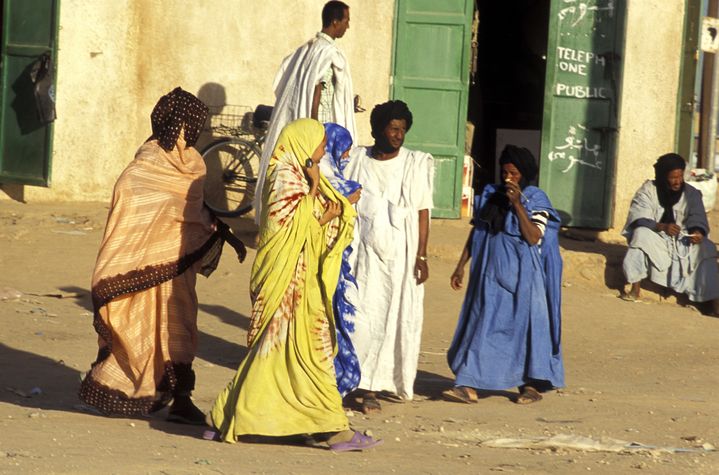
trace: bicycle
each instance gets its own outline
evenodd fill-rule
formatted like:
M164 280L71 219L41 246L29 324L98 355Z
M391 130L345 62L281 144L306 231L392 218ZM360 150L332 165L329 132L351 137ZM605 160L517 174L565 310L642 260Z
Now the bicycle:
M252 112L247 106L225 105L223 106L210 106L209 130L223 136L207 144L200 152L206 165L207 172L204 190L204 200L206 205L216 215L222 217L238 217L251 211L258 175L262 148L267 131L272 108L268 106L260 105Z

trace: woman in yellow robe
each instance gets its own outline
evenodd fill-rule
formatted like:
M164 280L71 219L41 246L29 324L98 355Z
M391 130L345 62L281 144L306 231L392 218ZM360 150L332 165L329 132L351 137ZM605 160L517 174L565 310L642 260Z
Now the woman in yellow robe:
M233 443L241 435L282 436L301 434L327 434L330 447L334 451L361 450L377 445L380 441L350 430L337 387L333 362L336 351L336 341L331 299L338 280L343 251L351 243L355 217L353 207L319 172L318 164L323 154L326 140L323 126L313 119L301 119L287 125L281 133L271 158L262 194L259 246L253 266L250 286L253 305L248 341L249 353L240 365L234 378L216 400L211 412L212 421L222 440Z

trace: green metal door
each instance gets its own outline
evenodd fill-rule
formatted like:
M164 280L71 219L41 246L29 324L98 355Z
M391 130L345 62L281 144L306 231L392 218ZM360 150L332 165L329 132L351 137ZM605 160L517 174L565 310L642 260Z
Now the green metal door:
M561 213L563 225L604 229L611 226L614 187L615 149L618 121L618 103L621 72L621 46L625 0L551 0L547 65L540 163L540 185L549 195L555 208Z
M407 102L413 114L414 124L407 137L407 147L431 153L435 159L434 198L433 217L458 218L460 214L461 188L468 95L471 24L474 0L397 0L393 62L392 97Z
M58 0L2 0L2 36L0 72L0 182L10 182L35 185L49 186L52 131L52 125L43 125L38 119L30 73L33 64L47 51L51 54L52 64L56 64Z

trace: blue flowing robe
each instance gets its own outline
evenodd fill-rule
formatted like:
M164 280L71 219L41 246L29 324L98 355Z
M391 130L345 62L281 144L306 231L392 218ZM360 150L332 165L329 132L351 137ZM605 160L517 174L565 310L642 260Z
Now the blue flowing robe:
M529 383L534 380L548 381L553 387L564 387L564 373L561 349L561 282L562 262L558 246L559 216L544 192L537 187L529 186L524 189L522 203L529 214L544 210L549 216L544 236L539 244L531 245L522 237L517 216L513 210L507 213L503 231L493 235L489 231L488 224L477 217L492 193L498 190L497 185L489 185L475 200L475 214L471 250L470 277L457 328L448 355L449 365L456 376L456 385L491 390L503 390Z
M338 350L334 360L335 371L338 390L343 397L357 388L361 378L361 372L359 360L350 337L354 333L356 308L349 298L351 291L356 294L357 284L349 263L349 259L354 249L349 246L344 250L338 283L332 300L335 319L335 325ZM333 187L346 197L362 187L360 183L344 178L344 172L350 158L342 158L343 153L352 146L352 138L348 130L334 123L326 123L325 127L327 141L326 152L320 163L321 170Z

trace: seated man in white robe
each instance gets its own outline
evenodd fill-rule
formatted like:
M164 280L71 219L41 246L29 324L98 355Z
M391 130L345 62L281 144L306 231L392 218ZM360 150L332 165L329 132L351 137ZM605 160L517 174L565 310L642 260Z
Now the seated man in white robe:
M339 124L349 131L353 139L356 139L353 88L348 60L336 44L336 39L342 38L349 27L350 15L349 6L341 1L332 0L326 3L322 11L322 30L314 37L284 59L275 78L273 86L276 98L263 148L254 201L256 222L261 214L262 192L267 168L278 137L285 125L300 118L312 118L324 123L330 122Z
M386 391L402 399L412 399L418 361L423 317L423 284L428 276L427 251L430 211L432 207L433 159L429 154L403 148L404 138L412 124L412 114L403 101L390 101L374 107L370 119L374 146L353 148L345 173L347 178L362 184L362 197L357 204L358 219L355 229L353 267L359 294L356 304L355 331L349 335L357 353L361 368L361 379L359 387L363 394L363 413L381 410L375 392Z
M712 302L712 311L716 316L718 309L719 287L716 246L708 239L709 227L700 191L684 182L683 176L686 164L681 156L671 153L661 156L655 164L655 180L648 180L642 185L633 198L623 234L628 239L629 247L623 263L623 268L627 281L632 285L629 293L622 296L627 300L639 300L641 283L646 278L659 285L686 295L691 302Z

